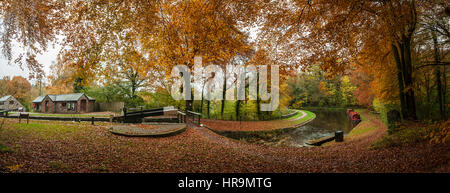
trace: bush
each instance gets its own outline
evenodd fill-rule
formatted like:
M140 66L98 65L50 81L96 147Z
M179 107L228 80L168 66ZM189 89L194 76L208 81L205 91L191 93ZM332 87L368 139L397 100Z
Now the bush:
M424 142L435 143L448 143L450 140L450 121L448 120L444 122L432 123L423 123L407 122L403 123L398 127L392 130L392 134L385 136L381 139L373 144L372 147L374 149L391 147L411 144Z
M377 99L374 99L373 102L373 106L374 110L380 113L381 118L384 124L385 122L386 126L388 124L387 117L387 112L391 111L392 110L396 110L400 112L401 112L400 107L398 104L391 102L393 103L387 103Z

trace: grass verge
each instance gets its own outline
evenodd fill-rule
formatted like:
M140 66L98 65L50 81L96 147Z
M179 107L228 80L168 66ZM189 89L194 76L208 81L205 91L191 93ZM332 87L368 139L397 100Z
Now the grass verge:
M12 152L14 151L10 148L2 144L0 144L0 153L5 153Z

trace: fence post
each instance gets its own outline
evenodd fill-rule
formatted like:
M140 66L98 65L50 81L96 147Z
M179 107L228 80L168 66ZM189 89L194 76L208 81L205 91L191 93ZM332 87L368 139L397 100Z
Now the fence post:
M91 124L94 125L94 117L92 117L91 120Z

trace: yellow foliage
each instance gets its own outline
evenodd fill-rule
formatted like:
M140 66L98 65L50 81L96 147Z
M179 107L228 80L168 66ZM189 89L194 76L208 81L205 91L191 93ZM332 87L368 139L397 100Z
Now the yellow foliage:
M450 142L450 120L447 120L446 122L433 125L433 127L436 127L436 129L434 129L430 132L428 136L425 136L425 138L429 140L430 143L446 143Z
M7 166L7 168L8 168L10 172L14 172L18 170L24 166L24 164L19 164L17 165Z

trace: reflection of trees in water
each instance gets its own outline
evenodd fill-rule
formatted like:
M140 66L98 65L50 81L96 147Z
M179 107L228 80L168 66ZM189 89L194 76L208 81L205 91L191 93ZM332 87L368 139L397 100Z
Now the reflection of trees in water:
M350 132L352 128L351 122L349 120L346 115L345 111L318 111L313 113L317 114L316 115L316 118L309 125L316 128L320 130L327 130L331 132L338 130L343 130L345 134L346 133Z
M312 139L316 139L333 135L334 131L341 130L345 133L349 133L351 131L352 127L350 120L347 117L345 111L312 111L316 114L316 118L310 123L306 125L296 129L293 131L285 134L286 142L282 144L293 146L303 146L305 142Z

